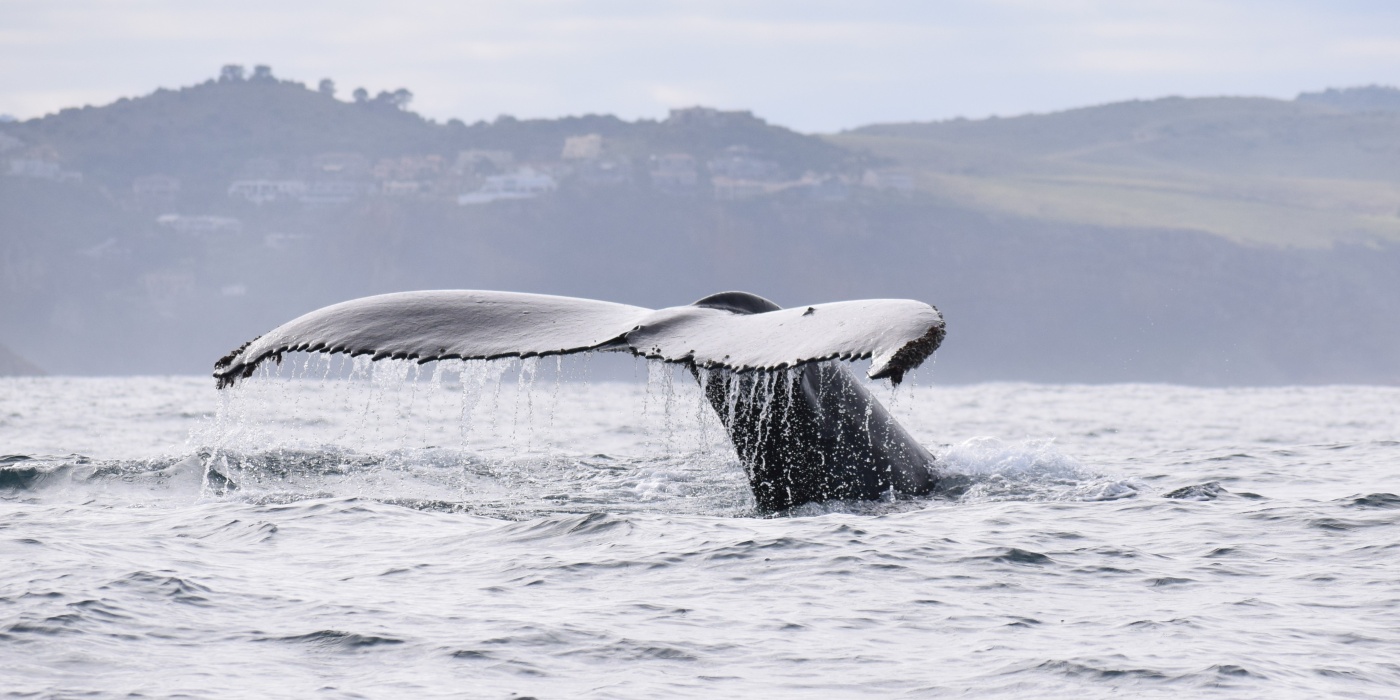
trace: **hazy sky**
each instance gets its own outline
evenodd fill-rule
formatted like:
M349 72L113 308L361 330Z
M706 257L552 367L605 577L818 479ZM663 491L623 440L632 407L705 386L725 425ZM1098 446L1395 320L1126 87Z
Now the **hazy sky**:
M522 0L413 2L246 0L216 3L175 0L0 0L0 113L28 119L67 106L94 104L203 81L227 63L272 65L275 75L312 84L324 77L335 79L343 97L359 85L374 91L406 87L415 93L414 109L432 118L490 119L503 112L526 118L609 112L629 118L663 116L669 107L698 104L752 110L771 121L809 131L829 131L874 122L1019 114L1136 98L1237 94L1285 97L1328 86L1400 83L1400 3L1387 0L1034 0L693 2Z

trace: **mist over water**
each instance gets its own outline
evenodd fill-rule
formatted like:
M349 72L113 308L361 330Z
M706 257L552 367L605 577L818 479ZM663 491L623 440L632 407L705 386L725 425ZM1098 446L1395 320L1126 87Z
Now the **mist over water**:
M780 514L759 514L725 433L687 371L663 365L595 358L431 365L300 357L218 394L208 378L0 379L0 673L4 696L384 697L711 697L720 693L804 697L968 694L975 696L1393 696L1399 686L1400 490L1400 389L1362 386L1202 389L1163 385L926 385L873 391L940 460L942 485L930 498L808 505Z

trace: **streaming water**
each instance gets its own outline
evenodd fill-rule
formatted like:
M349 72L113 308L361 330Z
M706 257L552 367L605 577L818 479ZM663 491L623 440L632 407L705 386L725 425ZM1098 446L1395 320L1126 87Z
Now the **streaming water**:
M1172 386L920 385L875 393L940 460L940 490L930 497L808 505L780 514L757 513L743 472L701 387L686 369L647 364L633 383L590 379L585 359L415 364L289 356L281 368L217 394L207 378L0 378L0 697L596 697L1069 696L1395 697L1400 682L1400 389L1384 387L1189 388ZM783 392L793 377L778 373L759 382L728 382L726 391Z

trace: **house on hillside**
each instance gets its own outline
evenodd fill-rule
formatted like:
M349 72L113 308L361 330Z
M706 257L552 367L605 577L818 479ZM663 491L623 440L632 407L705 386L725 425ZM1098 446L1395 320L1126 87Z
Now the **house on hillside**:
M173 214L166 214L157 218L157 224L164 228L188 235L241 234L243 229L241 220L235 218L204 215L193 216Z
M39 159L22 159L16 158L10 160L7 174L11 176L56 180L60 177L61 170L60 163Z
M317 178L327 178L350 179L368 177L370 170L368 159L363 154L352 152L328 152L316 155L311 160L312 169Z
M382 159L373 167L373 175L376 181L379 193L384 196L395 197L429 195L438 190L437 182L449 174L445 159L438 155L424 155Z
M370 183L345 179L320 179L307 182L305 192L299 197L299 201L303 204L312 206L345 204L358 199L370 193L371 189Z
M306 182L302 180L278 180L256 179L254 180L241 180L231 183L228 189L228 196L232 199L242 199L259 205L274 202L299 201L308 190Z
M586 160L600 157L603 150L603 139L598 133L566 138L561 155L561 159L568 160Z
M730 146L719 155L707 161L706 166L711 176L711 182L715 198L721 200L743 200L773 194L798 184L785 181L782 168L775 162L759 158L745 146Z
M706 165L712 177L724 178L732 180L744 180L760 182L777 182L783 179L782 168L775 162L758 158L750 149L742 146L732 146L727 148L718 156L708 161Z
M8 176L46 180L57 182L78 183L82 182L82 173L64 170L58 161L47 158L35 157L33 158L15 158L10 160L6 172Z
M557 188L557 181L549 175L529 168L525 168L511 174L488 177L481 188L473 192L459 196L458 201L459 205L471 205L488 203L496 201L530 199L552 192Z
M551 162L533 163L527 168L553 178L557 183L573 176L577 169L574 163L562 162Z

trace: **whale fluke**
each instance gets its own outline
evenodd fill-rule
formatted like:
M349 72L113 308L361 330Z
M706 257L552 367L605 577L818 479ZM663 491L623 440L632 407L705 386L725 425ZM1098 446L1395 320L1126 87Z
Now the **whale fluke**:
M252 374L261 363L295 351L337 353L428 362L436 360L542 356L593 351L627 351L648 358L706 368L740 371L783 369L828 359L873 359L868 376L898 383L905 372L919 365L935 350L943 336L943 320L934 306L911 300L868 300L827 303L784 310L756 296L734 292L712 295L693 305L654 310L602 301L524 293L462 290L439 290L386 294L347 301L307 313L240 347L216 362L214 375L220 389ZM760 311L734 306L756 298L772 308Z
M865 300L820 304L783 310L767 299L743 292L726 292L703 298L691 305L657 310L599 301L522 293L456 290L395 293L352 300L305 314L248 343L216 362L214 375L220 389L251 375L261 363L295 351L348 354L419 361L528 357L594 351L620 351L688 366L730 436L760 510L777 511L814 501L877 498L891 494L922 495L935 486L934 457L904 430L836 359L873 359L867 376L896 383L933 353L944 337L944 320L933 306L912 300Z

